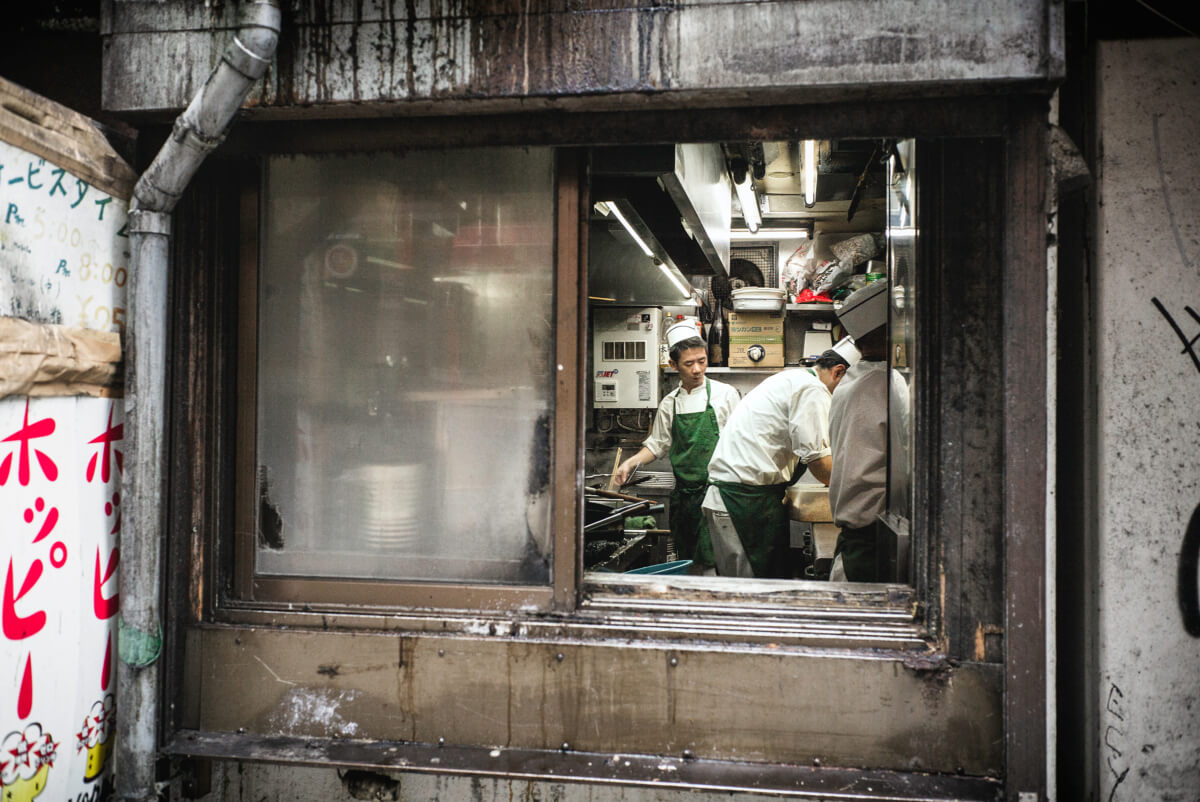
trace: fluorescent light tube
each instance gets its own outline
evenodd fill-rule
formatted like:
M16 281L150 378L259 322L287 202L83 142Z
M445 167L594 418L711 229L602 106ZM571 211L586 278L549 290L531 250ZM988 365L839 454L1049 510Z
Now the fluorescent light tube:
M730 229L731 238L740 239L801 239L809 237L809 231L805 229L760 227L755 233L747 229Z
M804 140L802 144L802 171L804 202L806 207L814 206L815 200L817 177L817 140Z
M653 258L654 254L646 243L632 226L616 204L609 203L609 207L612 213L629 233L634 240L647 256Z
M690 287L686 287L674 273L666 263L659 261L655 261L658 267L683 295L685 299L691 299L692 293Z
M747 227L752 233L757 231L761 223L761 216L758 204L757 195L753 187L749 171L748 169L742 182L735 184L735 189Z

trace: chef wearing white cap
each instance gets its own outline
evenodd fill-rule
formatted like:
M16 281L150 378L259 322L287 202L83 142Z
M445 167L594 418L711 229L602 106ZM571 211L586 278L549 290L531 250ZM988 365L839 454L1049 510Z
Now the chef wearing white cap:
M888 445L888 380L886 323L887 319L887 299L886 282L880 280L852 294L838 311L839 318L861 353L863 358L850 368L833 394L829 417L833 462L829 496L834 520L840 529L830 580L835 581L884 581L878 567L879 516L884 510L886 500ZM906 403L907 393L901 393L902 402Z
M676 484L670 499L670 527L680 558L693 560L693 572L701 572L713 566L711 547L700 506L708 483L707 467L721 431L740 399L738 392L729 385L706 378L707 348L694 323L681 322L667 330L670 366L679 373L680 384L660 402L650 434L638 452L620 464L613 476L617 484L625 484L638 466L669 454Z

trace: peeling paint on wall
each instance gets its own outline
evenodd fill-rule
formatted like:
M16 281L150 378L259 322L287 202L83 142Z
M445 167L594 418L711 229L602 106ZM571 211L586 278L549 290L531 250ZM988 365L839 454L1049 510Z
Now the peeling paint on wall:
M361 695L358 691L323 688L306 688L292 683L294 687L288 689L267 721L273 732L284 734L301 730L314 731L330 736L354 736L358 729L357 723L346 718L342 712L343 706L354 702Z

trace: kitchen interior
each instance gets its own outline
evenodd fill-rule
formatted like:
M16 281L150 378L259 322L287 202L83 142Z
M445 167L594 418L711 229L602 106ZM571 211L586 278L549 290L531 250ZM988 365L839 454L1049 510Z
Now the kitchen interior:
M708 345L708 376L735 387L743 397L768 376L782 370L803 369L844 336L836 311L851 293L877 281L890 288L888 332L891 392L911 394L912 310L911 266L915 255L915 146L912 140L848 139L763 142L665 144L595 148L591 154L591 202L587 266L589 300L585 476L584 567L596 580L611 572L662 576L692 573L691 561L677 551L668 526L673 473L667 456L641 467L619 488L611 476L621 461L637 451L649 430L659 403L679 382L669 363L665 331L682 320L694 323ZM807 472L786 494L795 580L829 579L838 530L830 512L827 488ZM892 421L887 512L882 517L893 535L886 577L904 582L908 543L909 432Z

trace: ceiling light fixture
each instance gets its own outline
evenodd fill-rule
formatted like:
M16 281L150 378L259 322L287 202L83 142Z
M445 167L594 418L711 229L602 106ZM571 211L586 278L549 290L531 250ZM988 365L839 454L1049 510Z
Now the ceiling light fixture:
M817 179L817 140L803 140L802 145L802 169L804 202L806 207L811 207L815 204Z
M760 227L762 220L758 204L758 198L748 169L743 175L743 179L740 183L734 182L735 190L742 209L742 215L748 229L752 232L756 232Z
M663 273L683 295L685 299L690 300L692 296L692 290L681 281L667 264L659 260L655 260L656 264Z
M593 205L597 212L606 217L610 215L615 216L641 249L665 275L682 295L685 300L692 300L693 290L679 278L679 274L656 256L620 210L615 201L599 201Z
M595 208L602 214L606 216L611 212L631 236L646 256L654 258L654 253L634 228L630 222L621 211L615 202L610 201L606 202L602 201L595 204Z
M730 233L731 239L804 239L810 236L809 230L801 228L780 228L760 227L755 233L747 229L731 229Z

